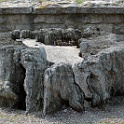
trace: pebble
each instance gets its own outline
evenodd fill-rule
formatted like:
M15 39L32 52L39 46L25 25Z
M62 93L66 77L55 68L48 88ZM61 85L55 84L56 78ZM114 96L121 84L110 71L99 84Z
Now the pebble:
M62 111L66 113L67 111L67 109L65 109Z

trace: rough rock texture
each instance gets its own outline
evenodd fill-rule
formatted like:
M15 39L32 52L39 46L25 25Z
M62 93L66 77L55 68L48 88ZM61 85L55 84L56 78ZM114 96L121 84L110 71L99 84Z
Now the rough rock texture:
M0 63L1 61L0 68L0 97L1 103L0 101L0 106L4 106L12 108L25 109L28 111L33 111L40 110L41 107L42 109L43 95L43 78L44 72L47 66L47 64L44 48L34 49L27 48L23 46L17 46L15 47L6 45L8 46L3 47L3 45L0 49Z
M84 101L84 95L83 93L77 84L75 84L74 76L73 71L71 67L71 65L64 63L58 63L60 64L55 64L51 67L49 68L45 71L44 88L44 103L43 114L44 114L48 113L53 112L60 109L64 103L65 105L66 103L66 102L74 109L78 111L83 111L84 109L83 105Z
M124 50L124 46L123 42L116 42L114 41L105 47L106 49L102 48L107 42L103 43L102 47L99 48L95 55L86 55L83 59L78 57L76 61L72 62L64 61L66 63L61 63L62 58L57 62L60 56L53 62L53 58L47 60L47 56L50 46L46 47L42 44L35 41L31 40L31 42L27 42L28 40L22 42L27 46L21 45L4 45L6 46L1 45L0 50L0 106L27 110L27 112L42 110L43 115L54 112L60 109L64 104L68 105L77 111L83 111L86 106L86 103L90 104L94 107L102 107L111 96L122 95L124 94L123 80L124 74L123 76L124 67L123 63L124 55L123 57ZM50 54L56 55L55 53L50 52ZM58 46L54 46L54 48L58 49ZM71 54L77 57L77 54ZM102 36L96 37L100 39ZM62 47L65 48L60 50L63 50L67 47ZM98 42L96 42L96 45L98 45ZM84 103L85 99L87 102ZM83 41L82 40L81 45Z
M78 83L82 90L86 91L86 95L90 92L89 91L92 93L92 106L94 107L98 106L100 107L105 103L107 99L109 99L111 95L123 95L124 92L123 85L124 84L123 79L124 75L123 74L124 69L123 62L124 57L123 55L124 49L124 45L122 44L120 44L120 45L112 47L111 47L100 52L96 55L92 56L89 56L82 61L82 62L75 64L75 66L73 68L75 75L76 83ZM84 88L84 86L89 89L88 91L87 92ZM77 75L80 75L78 78Z
M13 30L21 30L21 37L22 37L26 38L30 36L30 34L28 31L26 34L26 30L36 32L43 29L53 28L57 28L68 29L68 28L79 29L81 30L89 26L93 26L97 29L103 30L105 31L112 32L112 30L115 24L118 28L121 24L123 26L124 21L123 19L124 11L124 7L122 6L124 2L121 0L117 0L120 1L120 5L118 4L114 6L114 3L112 7L112 5L115 1L110 2L92 1L88 2L90 1L82 2L86 5L84 6L83 4L79 5L74 3L67 3L62 1L54 2L38 3L35 4L36 1L32 1L32 3L20 3L21 1L16 2L18 3L12 3L14 2L9 3L3 2L5 3L0 3L0 37L11 37L11 34ZM50 30L46 37L46 41L50 40L49 39L49 36L54 37ZM117 6L119 5L120 7ZM67 20L65 21L62 20ZM93 32L88 32L91 33Z
M22 49L21 51L17 50L15 53L15 57L17 62L18 60L17 64L21 64L25 69L26 71L25 73L24 86L26 93L26 110L29 112L33 111L37 111L41 109L42 108L43 96L43 78L44 72L47 66L47 63L44 49L42 48L36 49L32 49L31 48L24 50Z
M58 28L49 28L47 29L41 29L38 31L21 30L16 30L12 31L12 32L11 36L13 40L18 39L23 39L21 38L27 39L25 38L37 39L38 42L41 42L47 45L56 45L55 42L55 41L60 40L65 43L65 42L68 43L72 40L76 42L75 43L71 45L78 45L77 42L79 38L80 40L81 36L81 30L70 28L66 29Z
M116 39L115 34L103 33L102 35L87 37L89 38L82 38L78 40L78 41L80 45L80 52L82 53L82 57L84 57L88 55L94 55L101 51L102 50L108 48L113 45L117 44L119 38L117 38Z
M18 100L18 96L14 91L14 89L17 89L16 83L14 79L15 79L14 70L15 72L13 60L13 56L14 50L12 46L5 47L3 45L0 49L0 100L1 98L0 106L7 106L12 107Z
M2 106L12 108L23 109L29 112L41 110L43 110L43 114L56 111L60 109L61 109L62 105L67 103L74 109L78 111L83 111L84 109L83 105L84 99L84 95L80 88L79 87L75 82L74 76L72 68L70 64L63 63L59 63L54 65L51 67L49 67L50 61L49 63L46 59L46 53L44 48L43 47L31 48L27 48L26 46L20 45L15 47L14 45L8 46L10 45L5 45L5 47L2 46L0 50L0 58L1 63L0 68L0 101L1 101L0 106Z
M74 40L75 42L74 46L75 45L77 45L76 42L80 37L81 39L81 31L77 29L68 28L68 29L57 28L54 28L50 29L41 29L38 33L38 34L33 35L36 37L37 41L41 42L47 45L56 45L56 41L59 40L63 41L61 42L65 42L69 43L69 41Z

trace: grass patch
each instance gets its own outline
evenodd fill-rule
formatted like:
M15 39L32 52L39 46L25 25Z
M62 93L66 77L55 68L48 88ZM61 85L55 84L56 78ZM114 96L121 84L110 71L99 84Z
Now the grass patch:
M113 120L109 119L108 121L101 121L96 124L124 124L124 121L119 122L119 120L117 121L118 120Z
M5 2L7 0L0 0L0 2Z
M124 122L119 123L122 124L124 124Z
M83 0L75 0L76 3L79 4L83 3L85 1Z

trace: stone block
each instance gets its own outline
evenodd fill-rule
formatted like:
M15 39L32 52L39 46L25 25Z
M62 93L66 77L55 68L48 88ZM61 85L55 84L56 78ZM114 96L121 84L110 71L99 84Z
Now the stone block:
M8 14L27 14L32 13L33 8L31 6L29 7L4 7L6 8L2 7L4 8L0 7L0 13L1 15Z

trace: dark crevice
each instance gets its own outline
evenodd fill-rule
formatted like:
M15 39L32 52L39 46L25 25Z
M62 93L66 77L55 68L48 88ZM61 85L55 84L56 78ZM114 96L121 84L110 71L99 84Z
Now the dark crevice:
M14 109L25 110L26 110L26 93L24 87L25 74L26 72L25 68L20 64L16 66L16 80L18 80L17 84L19 89L20 90L15 93L18 95L18 99L17 103L13 106Z
M26 100L25 102L26 98L26 93L24 89L24 82L26 70L25 69L22 65L20 65L21 71L22 69L22 76L23 74L22 78L23 77L20 84L20 87L21 91L20 89L19 100L18 109L26 110Z

